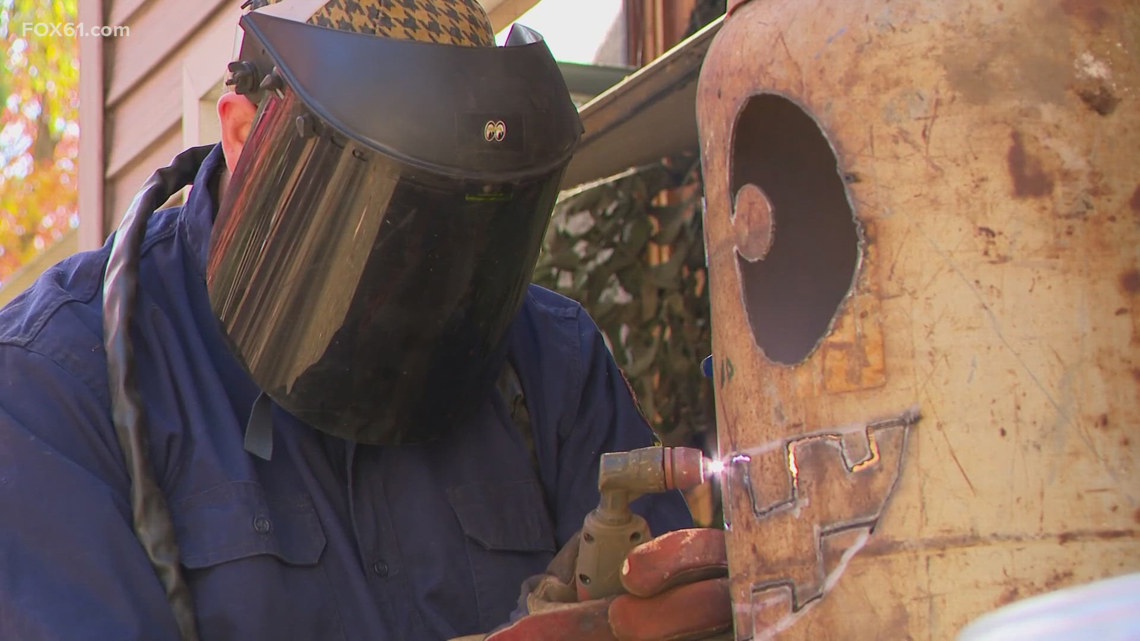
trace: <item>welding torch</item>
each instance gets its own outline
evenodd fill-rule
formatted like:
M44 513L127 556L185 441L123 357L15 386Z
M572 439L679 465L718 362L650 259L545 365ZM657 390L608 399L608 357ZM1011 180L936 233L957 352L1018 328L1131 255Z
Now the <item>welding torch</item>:
M630 511L631 502L644 494L691 489L701 484L715 474L716 465L695 448L653 446L625 452L608 453L601 455L598 485L601 497L598 507L587 515L583 525L575 574L579 599L584 600L608 597L625 592L621 583L621 568L629 552L652 536L645 518Z

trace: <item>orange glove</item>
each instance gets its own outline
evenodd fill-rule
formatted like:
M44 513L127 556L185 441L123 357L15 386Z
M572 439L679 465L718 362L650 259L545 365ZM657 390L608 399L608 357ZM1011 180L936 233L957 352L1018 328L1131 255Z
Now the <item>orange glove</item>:
M552 560L546 574L528 580L523 589L530 588L526 601L529 614L487 636L485 641L692 641L709 638L731 628L732 622L724 532L712 529L689 529L668 533L644 543L629 554L621 572L622 583L629 594L577 603L573 572L577 555L578 535Z

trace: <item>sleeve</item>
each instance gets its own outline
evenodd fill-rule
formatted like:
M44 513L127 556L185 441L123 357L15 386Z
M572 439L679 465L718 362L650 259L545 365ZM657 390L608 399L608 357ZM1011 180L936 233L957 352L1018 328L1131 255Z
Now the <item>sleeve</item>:
M132 529L129 502L129 482L115 437L107 401L52 360L18 345L0 345L0 638L28 641L77 639L176 640L179 634L160 583Z
M569 377L570 406L567 416L569 421L560 427L556 517L559 544L564 545L581 527L586 514L597 506L599 498L597 485L600 457L602 453L629 450L656 444L657 439L637 405L630 386L614 360L597 326L584 310L580 309L577 320L578 355L576 376ZM634 502L633 510L646 518L654 535L692 526L692 517L680 492L646 495Z

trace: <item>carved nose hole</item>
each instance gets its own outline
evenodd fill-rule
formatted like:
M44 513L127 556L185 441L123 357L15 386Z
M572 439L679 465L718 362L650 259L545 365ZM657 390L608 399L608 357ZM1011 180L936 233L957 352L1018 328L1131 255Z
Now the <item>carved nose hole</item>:
M791 100L772 94L760 94L749 99L739 114L733 133L730 186L734 201L733 221L743 300L755 341L771 361L791 365L804 361L824 337L852 285L860 254L860 235L832 147L813 118Z

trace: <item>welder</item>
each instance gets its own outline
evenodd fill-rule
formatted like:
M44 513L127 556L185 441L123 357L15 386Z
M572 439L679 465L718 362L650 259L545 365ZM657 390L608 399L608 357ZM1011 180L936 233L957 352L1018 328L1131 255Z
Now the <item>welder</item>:
M528 283L565 166L580 135L580 122L542 37L521 27L497 47L486 14L476 0L254 0L241 20L241 40L218 106L222 143L185 151L147 180L105 248L64 260L0 313L0 639L229 640L289 639L440 640L470 635L501 641L524 639L704 638L730 625L723 543L718 531L695 529L677 492L649 493L632 505L654 534L624 559L615 595L579 591L573 571L584 518L599 504L599 455L651 446L653 438L597 328L577 304ZM192 186L180 207L158 209L187 184Z

